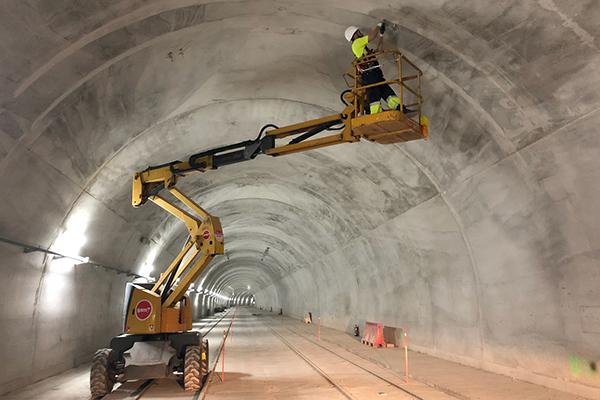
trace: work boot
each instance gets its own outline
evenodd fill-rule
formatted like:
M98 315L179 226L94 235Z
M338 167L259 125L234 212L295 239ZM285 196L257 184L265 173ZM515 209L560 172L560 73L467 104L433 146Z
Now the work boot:
M416 111L407 108L406 106L402 105L402 112L405 114L413 113ZM396 111L400 111L400 105L398 105L395 109Z

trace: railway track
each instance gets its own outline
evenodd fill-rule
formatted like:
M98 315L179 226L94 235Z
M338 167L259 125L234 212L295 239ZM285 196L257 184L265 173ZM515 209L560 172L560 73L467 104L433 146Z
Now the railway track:
M148 379L131 389L131 392L125 395L125 397L117 396L117 392L113 392L103 397L102 400L138 400L143 398L147 391L156 381L156 379ZM195 329L201 332L203 337L207 335L217 326L221 323L224 318L231 314L231 310L222 315L218 320L209 322ZM193 394L192 400L197 400L204 389L204 385L200 390ZM125 381L120 388L127 384ZM204 329L208 327L208 330Z
M313 345L337 358L347 367L359 369L372 379L380 382L387 388L391 388L392 392L381 392L380 395L386 395L395 392L399 398L421 400L425 400L430 396L424 395L422 391L418 394L406 386L395 382L395 378L402 379L402 377L390 369L389 373L394 378L386 377L387 373L378 372L365 366L360 361L352 360L353 356L366 361L372 362L351 351L348 356L343 355L315 340L286 326L280 326L276 329L263 321L264 325L290 350L315 371L344 398L350 400L358 400L365 397L354 392L335 374L326 371L324 366L317 361L318 357L312 356L306 351L300 350L305 347L297 343L290 335ZM208 395L210 385L214 379L216 369L223 347L222 341L214 359L210 374L207 377L202 389L194 393L190 393L190 400L205 400ZM141 400L156 380L149 379L143 382L126 398L119 397L119 400ZM196 329L201 331L203 335L207 335L225 319L231 313L228 312L215 321L210 322ZM448 397L464 400L464 398L455 396L450 393L422 384L431 389L436 389L437 393L443 392ZM226 334L228 336L233 320L227 325ZM113 399L107 396L106 400ZM382 366L378 368L386 368Z
M143 382L128 396L123 400L136 400L140 399L143 395L155 381L154 379L148 379ZM105 396L105 398L109 397L110 395L109 396Z
M193 400L198 400L202 393L202 400L206 399L211 384L213 380L216 369L217 364L219 360L223 355L222 353L224 350L225 343L228 337L231 330L232 325L235 318L236 313L235 311L232 319L224 334L224 337L219 348L211 369L201 389L194 395Z
M211 324L210 322L204 325L198 329L202 334L204 336L208 335L224 318L230 314L231 310L229 310L219 318L219 320ZM206 331L204 332L201 330L205 328L210 325L212 326Z
M348 400L358 400L341 385L335 382L336 381L320 368L300 351L294 346L290 343L278 332L272 327L268 327L271 331L282 343L303 360L314 370L320 375L337 390Z
M334 351L318 342L298 333L287 327L282 327L294 335L312 344L342 360L346 363L363 371L369 375L393 387L412 399L421 400L426 400L425 398L372 370ZM351 394L347 389L324 371L312 360L308 356L293 345L279 332L270 326L267 326L275 336L285 344L288 348L302 359L326 380L347 399L352 400L356 400L356 397ZM445 395L458 399L464 399L461 397L457 397L450 393L443 391ZM399 379L404 378L391 371L388 371ZM363 358L358 355L351 353L356 357Z
M399 385L391 380L384 377L353 361L314 341L296 332L289 328L285 327L286 330L299 337L317 346L331 354L360 369L374 377L383 381L408 395L415 399L420 400L425 400L424 398L414 393ZM400 379L403 377L397 377Z

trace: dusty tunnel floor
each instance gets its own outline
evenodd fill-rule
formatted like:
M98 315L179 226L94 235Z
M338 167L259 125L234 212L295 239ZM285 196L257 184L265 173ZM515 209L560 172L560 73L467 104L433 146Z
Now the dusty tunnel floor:
M157 399L199 399L206 395L206 399L321 399L325 400L342 399L370 400L379 398L398 399L452 400L479 399L497 400L516 399L543 400L583 400L584 398L446 361L417 352L409 351L409 378L407 383L404 378L404 356L401 348L374 348L362 344L349 334L332 329L322 327L317 338L317 325L307 325L300 321L255 308L239 307L221 319L219 315L196 323L194 328L206 333L207 328L220 321L207 336L212 344L210 358L213 366L224 331L233 319L232 329L225 348L224 382L219 381L223 364L218 360L212 381L197 393L186 393L174 379L156 379L141 391L140 387L147 381L131 381L117 387L105 400ZM49 400L78 400L89 399L89 366L85 365L1 397L2 400L44 399Z

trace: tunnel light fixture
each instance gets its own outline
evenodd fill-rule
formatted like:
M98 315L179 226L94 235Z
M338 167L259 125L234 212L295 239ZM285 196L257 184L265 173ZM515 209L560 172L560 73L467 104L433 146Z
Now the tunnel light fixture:
M225 301L229 301L230 299L230 297L223 295L219 293L220 294L216 294L216 297L220 299Z
M53 256L53 260L58 260L65 259L70 261L68 262L72 262L75 265L77 265L90 262L89 261L89 257L85 257L74 255L58 254L54 254Z
M151 277L151 274L154 270L154 262L156 258L158 252L158 248L154 246L148 253L145 260L139 270L139 275L148 279Z
M211 291L207 291L208 296L222 300L227 301L231 300L231 297L224 295L223 294Z
M72 214L69 218L66 224L66 228L59 235L51 247L51 249L55 254L52 255L51 265L53 272L67 272L75 265L81 264L89 262L89 257L84 257L79 255L81 249L87 241L87 237L84 235L89 222L89 214L84 211L79 211Z
M44 252L52 256L48 265L48 273L45 278L44 289L42 293L45 310L51 314L60 314L64 308L64 298L72 293L73 289L73 276L69 274L72 272L75 265L81 264L89 262L89 258L78 255L87 240L85 233L89 222L89 216L87 212L82 211L78 211L70 214L70 215L62 230L50 248ZM37 248L25 249L26 252L31 251L44 251Z
M154 269L154 266L151 264L144 263L140 269L139 270L139 275L141 275L141 276L149 279Z

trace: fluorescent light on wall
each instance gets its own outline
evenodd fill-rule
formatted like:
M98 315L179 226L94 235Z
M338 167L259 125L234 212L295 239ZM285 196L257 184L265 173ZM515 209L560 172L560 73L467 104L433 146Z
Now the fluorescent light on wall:
M141 276L149 279L151 274L152 273L154 269L154 265L146 263L144 263L140 268L138 274Z
M72 213L69 217L62 232L58 236L52 245L50 250L61 254L59 255L53 255L48 267L48 273L44 279L43 300L44 311L54 314L65 313L64 299L73 288L72 281L73 277L69 274L75 265L89 262L89 258L80 256L80 251L87 241L86 232L89 222L89 213L80 210Z
M223 295L219 293L217 293L211 292L211 295L222 300L228 301L232 299L231 298L227 296Z
M74 265L85 263L89 262L89 258L80 256L79 253L87 241L87 237L85 236L85 232L89 223L89 214L84 211L79 211L72 214L69 218L66 224L66 228L57 238L51 248L53 251L66 255L62 257L54 255L50 265L53 272L65 273L70 271Z
M146 278L150 278L150 276L154 269L154 262L156 258L158 252L158 248L154 247L149 251L147 256L145 260L139 270L139 275L144 277Z

